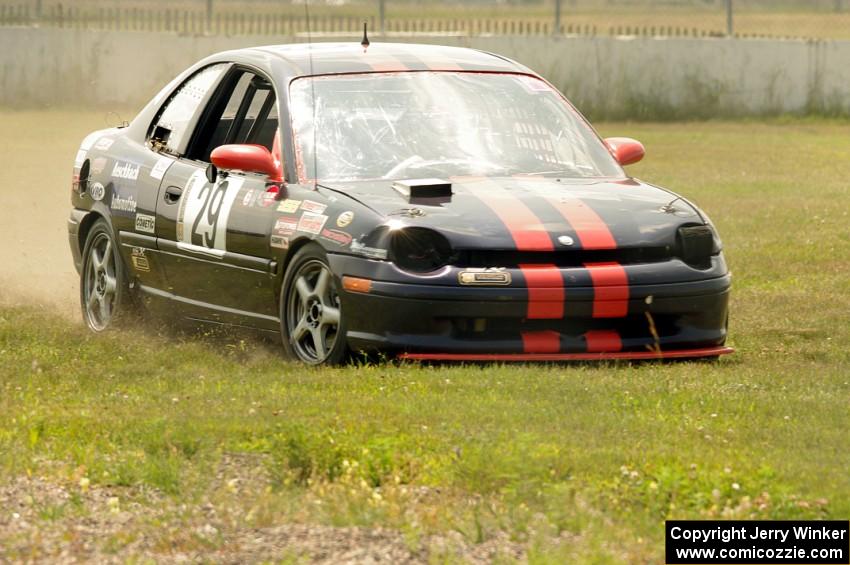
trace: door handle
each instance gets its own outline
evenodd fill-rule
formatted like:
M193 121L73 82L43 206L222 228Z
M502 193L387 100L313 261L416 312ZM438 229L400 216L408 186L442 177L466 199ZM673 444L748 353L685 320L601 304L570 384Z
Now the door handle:
M165 190L164 199L167 204L173 204L177 202L180 198L182 194L182 189L174 186L170 186Z

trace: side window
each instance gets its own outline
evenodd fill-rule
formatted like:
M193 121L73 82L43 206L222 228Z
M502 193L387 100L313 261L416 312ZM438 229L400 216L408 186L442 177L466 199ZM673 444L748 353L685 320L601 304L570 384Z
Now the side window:
M267 120L269 113L269 108L265 106L270 102L274 102L273 97L274 95L270 88L259 88L255 90L250 98L246 97L247 109L234 139L236 143L259 143L256 139L257 135L251 132L259 132L264 124L263 120ZM276 111L275 113L275 126L276 124ZM271 149L270 144L267 148Z
M205 124L201 125L188 156L199 161L209 162L211 152L217 147L226 144L241 144L250 143L263 145L273 152L274 137L278 127L278 111L274 89L266 80L248 71L240 71L223 83L221 95L217 97L216 107L212 107L205 117Z
M150 136L150 143L157 149L161 149L174 154L179 154L183 151L191 133L191 127L201 108L202 103L228 66L227 64L217 64L202 69L190 78L170 97L161 110L153 126Z
M230 95L226 97L227 103L220 117L216 119L215 115L210 116L209 122L206 126L198 141L198 146L204 146L197 153L196 158L205 162L209 162L209 155L216 147L225 144L228 134L236 119L240 107L254 75L242 72L239 77Z

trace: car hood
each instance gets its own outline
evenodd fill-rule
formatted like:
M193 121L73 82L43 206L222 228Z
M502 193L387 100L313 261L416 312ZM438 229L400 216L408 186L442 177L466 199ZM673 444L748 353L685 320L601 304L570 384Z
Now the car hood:
M393 181L324 182L323 187L347 196L370 208L393 226L422 226L442 232L456 249L516 249L539 251L563 248L594 249L661 247L673 245L677 228L684 224L704 223L697 208L682 198L666 190L636 180L564 179L530 177L488 178L453 178L451 197L412 200L394 187Z

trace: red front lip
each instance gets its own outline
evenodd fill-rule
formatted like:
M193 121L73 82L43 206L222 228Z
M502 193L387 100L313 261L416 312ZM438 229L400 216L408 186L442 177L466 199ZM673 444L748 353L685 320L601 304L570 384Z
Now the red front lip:
M524 362L569 361L635 360L682 359L711 357L730 354L734 352L734 348L723 346L706 348L674 350L657 352L646 351L626 352L569 353L468 354L458 353L405 353L398 355L399 359L408 360L431 361L477 361L482 362L503 361Z

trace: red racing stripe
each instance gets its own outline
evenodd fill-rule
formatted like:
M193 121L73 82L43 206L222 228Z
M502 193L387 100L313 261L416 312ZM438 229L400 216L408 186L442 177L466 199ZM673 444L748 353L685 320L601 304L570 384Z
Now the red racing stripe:
M584 335L587 347L587 351L591 353L600 353L617 352L622 350L622 342L619 333L613 330L593 330L588 332Z
M428 59L422 59L423 62L428 69L434 71L461 71L464 69L455 62L447 58L430 58Z
M624 317L628 314L629 290L628 280L625 270L619 263L613 262L605 263L586 263L585 266L589 272L593 283L594 289L593 318L615 318Z
M528 290L528 300L527 319L560 319L564 317L564 307L565 293L563 280L560 270L553 264L534 265L520 264L519 266L525 279Z
M538 193L565 218L576 232L583 249L588 250L617 249L617 244L607 225L595 211L578 198L548 191L542 191Z
M483 180L478 182L472 182L463 185L469 193L475 196L496 214L509 231L519 251L552 251L554 247L548 233L537 216L518 198L509 191L492 181Z
M380 72L394 72L411 70L395 56L393 56L386 53L374 54L367 52L367 63L371 66L373 71Z
M404 53L406 60L412 60L421 63L421 65L431 71L463 71L462 67L452 60L451 55L446 55L440 51L432 50L426 57L419 53L413 51Z
M552 331L538 331L534 332L521 332L524 353L558 353L560 350L560 336L558 332Z
M554 193L550 191L541 191L540 195L562 215L574 229L584 250L596 250L617 249L617 244L608 226L593 209L577 197ZM593 318L618 318L628 316L629 284L625 270L618 262L609 263L591 263L584 265L589 270L594 288Z

